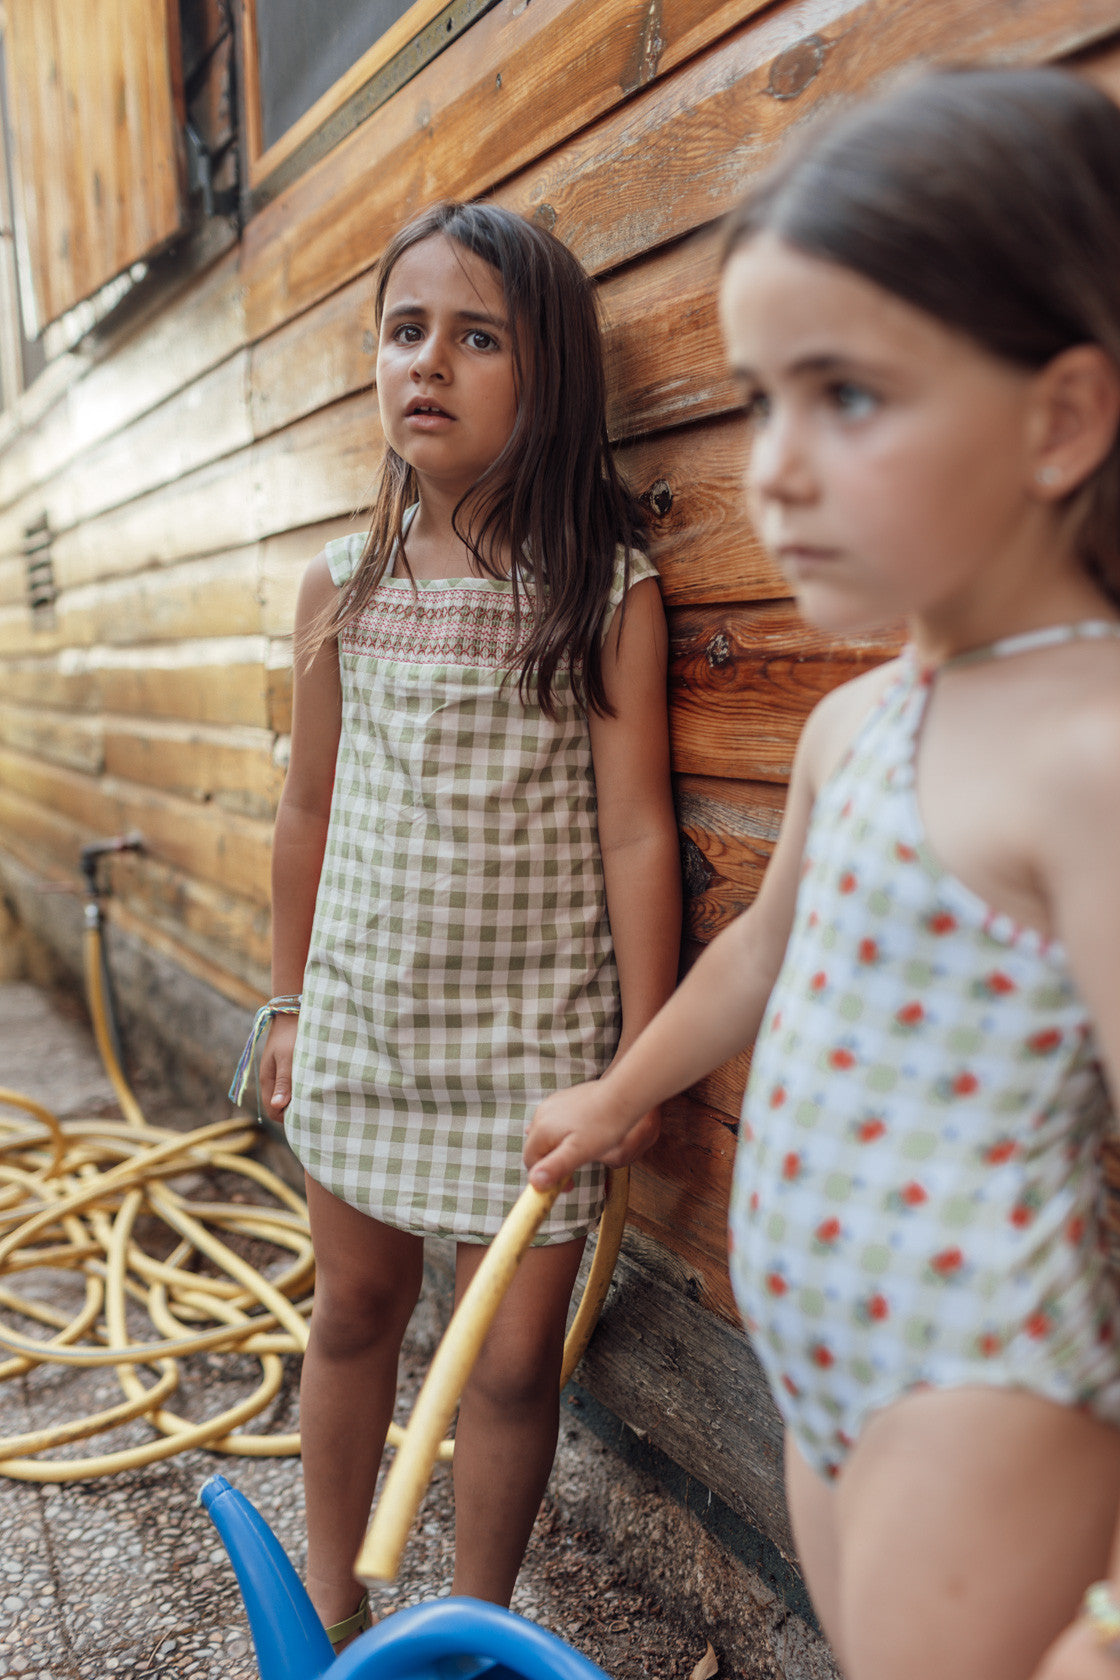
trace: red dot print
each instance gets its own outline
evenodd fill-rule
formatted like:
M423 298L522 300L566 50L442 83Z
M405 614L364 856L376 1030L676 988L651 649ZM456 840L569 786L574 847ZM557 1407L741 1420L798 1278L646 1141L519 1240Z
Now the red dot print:
M922 1185L914 1180L903 1187L900 1193L901 1198L905 1205L915 1207L924 1204L928 1199L928 1193Z
M941 1251L930 1259L931 1268L939 1275L948 1276L957 1272L963 1267L964 1257L962 1252L958 1247Z
M1060 1029L1052 1028L1034 1034L1027 1042L1030 1050L1036 1054L1044 1055L1053 1053L1062 1043L1063 1035Z
M927 919L927 927L935 936L945 936L955 931L957 927L957 920L950 912L936 912Z
M822 1343L817 1343L811 1350L811 1357L814 1363L821 1369L829 1369L835 1364L834 1356L828 1347Z
M846 871L840 878L838 885L839 891L843 894L848 895L854 892L858 884L856 875L851 871Z
M989 1358L994 1357L1000 1352L1002 1345L1000 1337L990 1332L981 1335L978 1342L979 1350L984 1357Z
M1012 1160L1018 1152L1019 1146L1017 1141L1013 1139L1002 1139L989 1147L985 1154L985 1161L991 1165L1000 1165Z
M787 1093L785 1087L780 1084L773 1088L771 1093L769 1102L772 1109L777 1109L784 1105Z
M954 1096L961 1097L974 1094L979 1089L979 1081L975 1074L969 1071L963 1071L952 1080L952 1091Z
M914 848L902 842L897 842L895 848L896 856L899 861L910 863L916 861L918 854Z
M1069 1243L1074 1246L1080 1246L1084 1238L1086 1226L1084 1218L1080 1216L1074 1216L1068 1223L1066 1233Z
M897 1011L897 1021L906 1026L914 1026L920 1024L924 1018L924 1008L920 1002L915 1001L905 1005Z
M788 1181L795 1180L800 1174L802 1165L800 1155L795 1152L789 1152L784 1158L782 1172L782 1177Z
M1033 1339L1044 1339L1052 1332L1052 1322L1048 1314L1041 1310L1031 1315L1027 1320L1025 1327L1029 1336Z
M814 992L819 992L825 989L828 983L827 973L821 971L814 974L810 982L810 989Z
M827 1244L833 1243L841 1236L841 1224L838 1218L832 1217L822 1222L818 1227L815 1234L818 1241Z
M860 1124L857 1133L858 1141L865 1144L873 1142L885 1135L887 1129L884 1121L877 1117L866 1120Z
M865 964L871 964L877 962L879 955L879 950L876 940L867 938L860 941L858 948L858 955L859 961Z
M794 1380L787 1374L783 1373L781 1377L782 1385L793 1398L800 1398L801 1392Z
M772 1272L766 1276L766 1287L769 1293L776 1297L782 1297L787 1291L788 1285L784 1277L780 1273Z
M870 1319L877 1322L885 1321L889 1316L889 1305L885 1297L881 1294L875 1294L867 1301L867 1312Z
M839 1071L848 1071L856 1065L856 1058L853 1052L847 1048L842 1046L834 1049L829 1056L830 1066Z
M987 978L986 984L989 991L995 995L1008 995L1017 989L1014 981L1000 971L993 971Z
M1018 1203L1013 1207L1009 1217L1010 1223L1017 1228L1022 1229L1027 1227L1032 1223L1035 1216L1034 1212L1030 1206L1024 1203Z

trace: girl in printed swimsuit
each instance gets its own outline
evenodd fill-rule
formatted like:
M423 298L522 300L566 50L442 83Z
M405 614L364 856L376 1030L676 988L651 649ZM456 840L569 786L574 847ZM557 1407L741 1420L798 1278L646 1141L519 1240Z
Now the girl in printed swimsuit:
M902 656L830 694L809 719L797 751L782 834L756 903L716 939L651 1025L600 1080L548 1098L536 1112L525 1151L532 1181L543 1188L614 1147L641 1114L757 1039L742 1121L731 1210L732 1274L743 1316L787 1422L787 1489L795 1537L821 1621L849 1680L1105 1680L1120 1673L1120 1547L1120 1279L1106 1256L1099 1151L1120 1091L1120 114L1104 94L1065 70L934 71L819 128L760 182L730 224L721 294L722 326L749 420L746 490L755 521L811 625L839 634L904 623Z

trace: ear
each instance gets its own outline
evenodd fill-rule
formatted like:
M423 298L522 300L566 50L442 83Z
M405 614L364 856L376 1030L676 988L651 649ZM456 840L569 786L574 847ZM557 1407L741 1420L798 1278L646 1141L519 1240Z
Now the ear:
M1072 493L1101 465L1114 444L1120 424L1120 369L1103 348L1092 343L1070 347L1052 359L1038 374L1030 463L1032 489L1039 499L1056 503Z

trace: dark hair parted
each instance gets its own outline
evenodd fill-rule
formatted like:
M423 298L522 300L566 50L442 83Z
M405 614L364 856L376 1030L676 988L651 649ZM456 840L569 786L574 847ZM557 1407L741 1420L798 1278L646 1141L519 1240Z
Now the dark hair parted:
M423 240L440 234L490 265L498 276L511 317L516 404L515 426L503 451L455 508L454 525L483 574L505 577L508 557L519 642L513 664L523 701L532 696L547 716L555 713L557 678L567 673L579 702L589 710L609 712L602 670L602 634L620 548L644 548L645 512L618 476L608 439L602 349L594 286L578 261L557 237L511 212L491 204L442 202L421 213L395 235L378 264L375 285L376 322L380 330L389 278L400 256ZM343 591L322 633L333 636L363 610L389 566L397 543L404 556L404 515L419 493L412 467L387 446L369 535L351 585Z
M929 71L815 126L762 176L727 224L725 258L762 231L770 232L807 254L839 264L966 335L992 354L1018 366L1037 370L1066 348L1095 343L1120 367L1120 109L1100 90L1072 71L1055 68L952 68ZM1120 442L1115 439L1110 455L1070 498L1067 514L1082 560L1115 599L1120 597Z

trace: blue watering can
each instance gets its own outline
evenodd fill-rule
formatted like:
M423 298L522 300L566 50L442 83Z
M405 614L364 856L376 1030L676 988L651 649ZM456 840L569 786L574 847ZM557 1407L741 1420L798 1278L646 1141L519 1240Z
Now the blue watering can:
M514 1680L609 1680L603 1671L556 1636L499 1606L468 1598L449 1598L404 1609L371 1628L336 1656L306 1592L278 1540L253 1505L218 1474L204 1484L198 1499L213 1521L233 1563L249 1619L261 1680L316 1680L329 1673L330 1680Z

